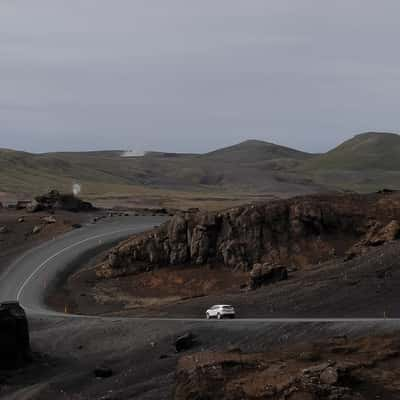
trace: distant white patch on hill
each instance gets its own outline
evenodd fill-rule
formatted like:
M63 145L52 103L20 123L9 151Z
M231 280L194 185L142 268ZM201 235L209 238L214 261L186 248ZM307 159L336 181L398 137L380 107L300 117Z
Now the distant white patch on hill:
M141 151L133 150L129 150L124 152L121 154L121 157L143 157L146 153Z

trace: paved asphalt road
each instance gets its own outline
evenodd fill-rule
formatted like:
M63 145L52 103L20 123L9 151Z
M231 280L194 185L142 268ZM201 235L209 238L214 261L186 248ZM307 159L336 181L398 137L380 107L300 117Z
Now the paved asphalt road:
M53 316L66 316L66 315L52 310L44 303L44 294L49 285L54 284L61 274L79 265L79 261L87 254L105 246L111 246L118 241L126 238L133 234L147 230L165 221L164 217L116 217L94 224L89 224L43 244L29 251L12 263L0 277L0 301L18 300L24 308L30 315ZM294 318L290 319L241 319L235 321L250 322L264 321L275 322L341 322L353 321L368 322L379 321L379 319L366 318L354 319L333 319ZM71 317L92 318L89 316L67 315ZM203 321L195 318L189 318L184 321ZM166 320L166 318L149 318L149 320ZM169 320L182 320L170 318Z
M88 224L79 229L73 230L68 233L31 250L12 263L0 277L0 301L18 300L28 313L35 314L59 314L49 309L44 302L44 296L45 290L49 285L54 284L58 277L68 269L73 268L86 253L107 245L112 246L116 241L124 239L135 233L147 230L165 221L165 217L131 217L113 217L94 224Z

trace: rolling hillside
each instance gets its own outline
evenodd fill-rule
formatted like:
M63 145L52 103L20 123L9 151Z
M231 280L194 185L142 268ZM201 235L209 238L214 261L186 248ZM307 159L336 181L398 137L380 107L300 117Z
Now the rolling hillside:
M357 135L341 144L329 152L317 156L304 162L298 169L299 173L308 175L315 183L326 184L339 189L352 190L362 192L366 192L378 190L384 188L400 189L400 136L392 133L372 132L369 132Z
M389 133L367 132L369 133L360 134L345 142L325 154L320 155L309 160L304 165L304 169L316 170L320 171L325 170L346 170L357 171L372 170L395 171L400 171L400 135Z
M39 192L53 186L68 188L73 181L79 181L90 187L92 191L103 192L112 190L119 192L128 186L142 186L172 190L227 189L235 190L240 187L251 191L296 192L311 191L307 187L313 185L286 171L289 165L296 166L301 160L308 159L311 155L261 141L248 141L231 147L206 154L180 154L152 152L140 157L122 157L122 151L33 154L0 149L0 191Z
M278 160L305 160L311 158L313 154L306 153L286 147L258 140L247 140L247 141L211 152L208 153L202 156L210 160L218 160L226 162L253 163L258 162Z
M183 154L152 152L136 157L122 157L123 151L110 151L34 154L4 149L0 149L0 192L35 194L54 188L69 190L73 182L78 182L85 186L85 193L91 196L125 195L146 191L153 191L197 193L236 193L271 194L282 196L307 193L330 189L342 189L362 191L370 191L385 187L400 188L400 136L395 134L370 132L356 136L324 154L311 154L266 142L255 140L251 140L205 154Z

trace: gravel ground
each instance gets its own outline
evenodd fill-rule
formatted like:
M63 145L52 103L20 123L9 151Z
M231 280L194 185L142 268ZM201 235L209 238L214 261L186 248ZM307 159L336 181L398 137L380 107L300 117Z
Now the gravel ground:
M0 398L13 400L88 399L171 399L173 395L176 365L180 354L176 354L173 344L175 337L189 331L197 336L197 344L189 351L225 351L237 346L245 352L260 352L272 349L285 349L292 344L304 343L345 334L351 337L380 334L389 334L398 332L400 325L399 321L363 322L308 323L229 321L166 321L88 318L54 318L46 319L34 318L30 320L32 345L35 352L35 361L27 369L11 373L6 378L6 383L0 391ZM113 369L113 376L107 379L98 379L94 377L93 370L101 365Z

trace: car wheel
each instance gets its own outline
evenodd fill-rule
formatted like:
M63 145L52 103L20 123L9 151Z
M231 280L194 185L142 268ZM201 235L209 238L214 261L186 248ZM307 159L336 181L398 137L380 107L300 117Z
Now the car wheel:
M222 317L220 313L217 314L217 319L220 319L218 320L222 319Z

